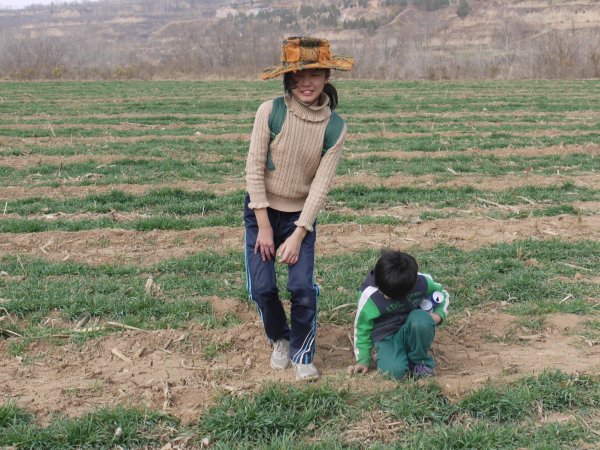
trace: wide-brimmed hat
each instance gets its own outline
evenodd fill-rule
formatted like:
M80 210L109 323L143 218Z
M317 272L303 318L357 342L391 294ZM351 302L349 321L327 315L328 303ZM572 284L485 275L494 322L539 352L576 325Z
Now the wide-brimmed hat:
M327 39L311 37L289 37L283 41L283 45L281 51L281 59L282 65L268 68L263 71L261 78L265 80L276 77L287 72L294 72L307 69L333 69L347 71L351 70L354 64L354 58L345 55L333 56L330 49L330 45Z

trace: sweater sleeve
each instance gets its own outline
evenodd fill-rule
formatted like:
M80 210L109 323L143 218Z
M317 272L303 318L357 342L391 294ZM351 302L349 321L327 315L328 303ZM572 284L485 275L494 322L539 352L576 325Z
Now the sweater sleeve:
M265 172L268 146L270 141L270 132L268 123L268 119L273 107L273 101L268 101L260 105L256 113L253 129L250 141L249 151L246 163L246 185L250 200L249 207L253 209L265 208L269 206L266 195L265 180Z
M310 190L299 218L294 225L303 227L311 233L313 230L313 224L324 204L327 195L332 186L341 154L343 148L347 130L345 124L343 130L336 144L331 148L327 152L321 159L319 166L311 184Z
M368 293L362 292L359 301L358 308L356 314L354 330L354 350L357 363L368 366L371 360L371 350L373 346L373 342L371 334L374 327L374 322L380 315L379 310Z

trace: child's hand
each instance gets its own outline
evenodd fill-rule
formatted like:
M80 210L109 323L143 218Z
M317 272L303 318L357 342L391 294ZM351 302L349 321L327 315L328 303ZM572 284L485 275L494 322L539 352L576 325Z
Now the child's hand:
M437 313L431 312L430 314L434 321L437 326L442 320L442 319Z
M368 373L369 369L368 366L361 364L357 363L357 364L349 366L347 370L349 374L360 374L362 375Z
M302 242L307 233L307 231L302 227L297 227L295 231L290 235L278 249L277 254L280 263L291 265L295 264L298 260L300 253Z
M262 261L271 261L275 256L275 250L272 226L271 226L266 208L262 208L260 209L255 209L254 211L258 226L258 233L254 249L255 254L261 253Z
M271 261L275 256L275 249L273 237L273 232L271 226L267 227L259 228L259 230L254 250L254 254L260 253L263 261Z
M277 252L277 256L279 257L279 262L283 264L293 265L297 262L300 254L301 244L302 243L301 239L297 239L293 234L280 246Z

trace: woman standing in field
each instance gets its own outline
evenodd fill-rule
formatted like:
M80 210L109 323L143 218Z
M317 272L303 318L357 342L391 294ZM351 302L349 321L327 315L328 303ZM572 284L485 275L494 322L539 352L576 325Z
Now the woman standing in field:
M328 82L331 69L350 70L355 62L351 57L332 57L328 41L324 39L303 37L285 39L281 52L282 65L265 70L262 75L263 80L283 75L284 96L264 103L257 109L246 166L247 193L244 213L245 233L245 255L247 286L251 299L255 302L267 335L273 346L270 364L273 369L286 369L292 364L297 380L316 380L320 375L313 362L316 332L318 288L313 278L316 219L332 183L340 157L346 133L346 123L333 111L337 105L337 90ZM287 288L291 294L291 309L290 326L278 294L275 266L275 260L288 266L288 279Z

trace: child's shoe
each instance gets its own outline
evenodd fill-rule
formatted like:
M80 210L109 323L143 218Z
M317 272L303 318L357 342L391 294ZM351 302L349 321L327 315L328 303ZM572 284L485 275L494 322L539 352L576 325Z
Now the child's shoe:
M314 364L313 363L305 364L298 363L294 363L293 366L295 375L297 380L304 381L308 381L315 380L319 378L319 373Z
M426 377L433 376L435 373L434 369L423 364L415 364L412 368L412 373L415 378L422 378Z
M289 340L285 339L279 339L273 343L273 350L270 361L270 366L274 369L285 369L289 367L291 363L289 352L290 354L289 345Z

